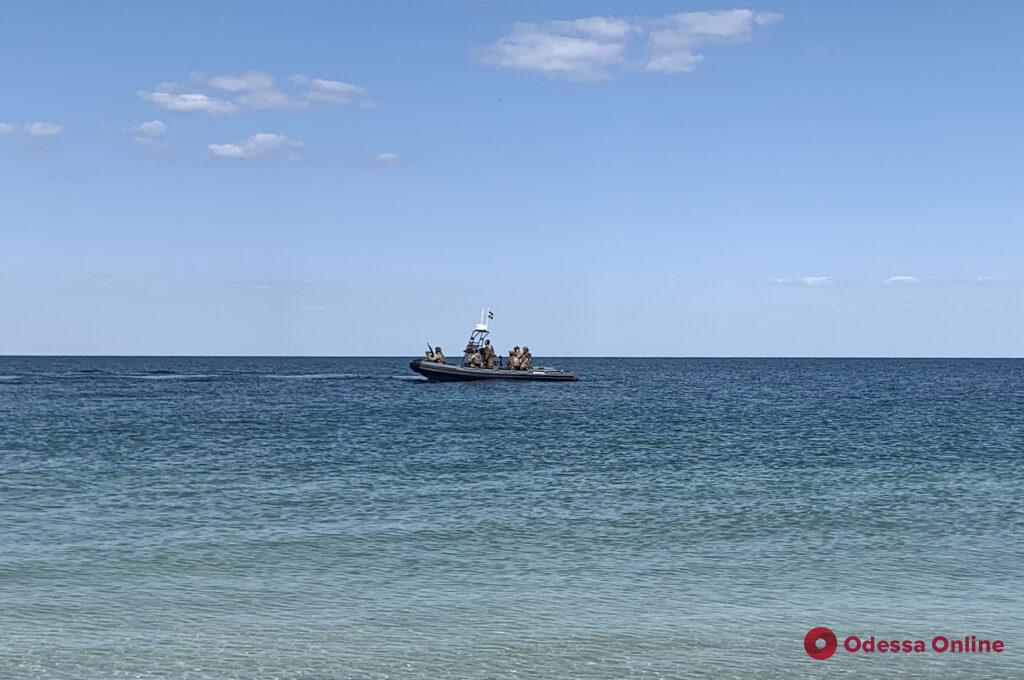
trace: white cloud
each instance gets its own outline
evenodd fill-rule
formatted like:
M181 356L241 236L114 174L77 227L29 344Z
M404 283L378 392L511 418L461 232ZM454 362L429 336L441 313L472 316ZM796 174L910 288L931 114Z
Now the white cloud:
M0 123L0 136L13 135L17 134L21 131L33 138L44 139L53 138L61 134L64 130L64 126L60 124L51 122L36 121L20 126L4 123Z
M627 20L595 16L571 21L552 21L547 24L557 30L578 33L604 39L614 39L621 38L637 29Z
M215 156L223 158L242 159L252 159L272 155L285 149L302 146L302 142L290 138L281 134L264 132L253 135L241 143L209 144L208 149Z
M666 73L691 72L703 58L695 49L709 43L727 43L744 42L751 39L755 26L767 25L781 20L782 16L774 13L758 13L746 8L722 11L684 12L669 16L657 21L649 36L650 56L645 66L645 70Z
M159 146L161 137L166 134L167 126L163 121L157 120L153 120L142 123L131 128L127 131L134 133L133 141L144 146Z
M1024 279L1018 278L1006 278L987 276L980 276L970 281L973 285L980 286L1006 287L1011 286L1017 286L1024 283Z
M750 40L756 27L766 26L782 20L782 14L739 9L725 11L685 12L654 19L636 18L592 17L570 21L551 21L544 23L517 23L510 35L495 42L482 52L481 62L496 67L540 72L548 77L575 80L600 80L609 78L612 67L637 67L651 72L680 73L692 71L704 58L696 49L712 43L738 43ZM629 59L631 46L636 56Z
M207 84L213 88L237 94L234 103L243 108L251 110L301 108L309 104L277 88L275 78L269 74L257 71L250 71L237 75L224 75L207 78L201 74L194 74L193 79Z
M208 76L202 73L192 73L189 78L190 88L197 91L181 92L177 84L170 82L161 83L151 91L140 91L139 95L165 109L186 112L203 112L213 115L225 115L248 111L268 109L301 109L316 103L340 104L357 103L362 106L370 100L363 99L367 89L351 83L299 75L290 76L280 83L270 74L259 71L248 71L240 74Z
M374 158L374 163L383 166L398 166L400 159L397 154L390 152L380 152Z
M52 138L62 133L64 129L63 125L50 122L33 122L25 125L25 130L31 137L40 138Z
M516 24L511 35L498 41L487 48L482 57L483 64L510 69L536 71L548 77L575 80L600 80L609 78L609 67L624 62L626 45L625 33L616 33L603 23L616 21L594 17L586 20L549 22L545 24L521 23Z
M181 94L162 91L139 91L139 96L167 110L182 112L202 112L216 116L236 114L240 108L229 101L199 93L185 93Z
M830 276L804 276L798 279L782 278L777 278L771 279L771 283L779 285L800 285L816 287L829 286L835 283L835 279Z
M1000 288L1012 288L1024 285L1024 279L1018 278L1004 278L988 276L966 277L949 277L945 278L933 277L921 277L906 275L889 276L882 284L888 286L902 286L957 287Z
M307 100L321 102L342 104L350 102L355 98L361 97L366 91L364 87L341 81L328 80L316 78L311 80L310 89L305 96Z
M346 82L321 79L312 79L312 86L317 90L351 95L354 94L361 94L365 92L365 88Z
M239 97L235 100L240 106L252 110L304 108L308 103L296 99L278 90L270 89L266 90L253 90Z
M167 127L165 123L159 120L145 122L140 124L133 129L139 133L151 137L161 137L166 133Z
M268 74L257 71L251 71L235 76L216 76L209 79L208 84L212 87L231 92L236 92L254 90L263 90L272 89L275 84L274 78Z

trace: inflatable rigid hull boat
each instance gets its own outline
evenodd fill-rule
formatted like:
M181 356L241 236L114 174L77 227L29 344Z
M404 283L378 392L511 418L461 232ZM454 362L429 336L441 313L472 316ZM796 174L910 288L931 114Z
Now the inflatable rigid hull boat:
M525 370L516 370L505 368L497 368L491 369L460 366L450 364L433 362L425 359L411 361L409 365L412 370L432 381L516 380L521 381L577 381L576 373L545 367L536 367Z
M490 350L491 359L495 358L493 350L487 337L489 333L488 321L493 318L493 312L482 308L480 322L476 324L463 351L462 365L447 364L439 347L435 348L428 343L427 358L414 360L409 363L411 369L431 381L441 382L446 381L512 380L519 381L577 381L576 374L558 369L539 366L526 369L513 369L501 365L502 361L500 356L497 368L481 368L482 351Z

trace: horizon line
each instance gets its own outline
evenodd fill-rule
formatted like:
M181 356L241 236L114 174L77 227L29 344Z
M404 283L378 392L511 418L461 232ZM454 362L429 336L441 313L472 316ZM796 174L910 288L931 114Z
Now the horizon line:
M1024 360L1024 355L1011 356L1001 355L537 355L537 358L550 359L823 359L866 360L870 359L951 360ZM417 355L365 354L337 355L315 354L114 354L97 353L77 354L50 354L16 353L14 354L0 354L0 359L15 358L131 358L172 359L201 358L214 359L218 358L231 359L296 359L300 358L319 359L397 359L420 358Z

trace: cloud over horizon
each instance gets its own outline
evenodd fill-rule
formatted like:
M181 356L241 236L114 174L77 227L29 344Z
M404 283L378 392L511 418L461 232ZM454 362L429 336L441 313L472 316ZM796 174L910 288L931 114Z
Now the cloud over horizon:
M906 275L895 275L897 276L892 276L883 282L883 285L891 286L894 285L916 285L922 282L919 277Z
M667 74L687 73L694 70L705 57L696 50L709 44L735 44L749 41L757 28L777 23L783 19L782 14L742 9L684 12L657 18L622 18L597 16L567 21L550 21L542 23L518 22L509 35L484 48L480 58L482 64L501 68L539 72L547 77L581 81L608 80L614 67Z
M772 283L780 285L799 285L816 287L829 286L835 284L835 278L831 276L809 275L797 279L781 278L772 279Z
M882 285L888 287L911 286L944 287L953 286L957 287L992 288L1016 288L1024 285L1024 279L1017 277L978 276L970 277L922 277L906 275L896 275L884 280Z

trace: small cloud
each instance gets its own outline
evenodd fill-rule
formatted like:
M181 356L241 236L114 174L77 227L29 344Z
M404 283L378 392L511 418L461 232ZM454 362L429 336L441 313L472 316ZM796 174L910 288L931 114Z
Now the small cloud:
M62 133L64 129L63 125L50 122L33 122L25 125L25 130L28 135L35 138L52 138Z
M792 286L799 285L817 287L828 286L835 283L835 279L830 276L804 276L798 279L782 278L777 278L771 279L771 283L778 285L788 285Z
M1005 278L986 276L981 276L969 281L973 285L983 287L1015 287L1021 285L1024 281L1019 278Z
M148 137L161 137L166 133L167 127L165 123L159 120L145 122L140 124L134 128L135 131Z
M251 71L236 75L225 75L217 76L207 79L201 73L194 78L201 82L205 81L210 87L237 94L236 104L246 109L253 110L299 108L306 106L307 102L294 98L290 95L278 89L274 77L267 73L256 71Z
M307 102L298 100L278 90L270 89L266 90L252 90L234 100L240 105L249 110L280 109L294 109L303 108L309 104Z
M759 12L754 15L754 22L760 26L767 26L779 23L784 20L784 15L782 13L772 12Z
M710 43L736 43L749 41L752 37L755 27L768 25L781 21L783 15L775 13L758 13L748 9L735 9L722 11L683 12L657 20L649 34L650 55L644 70L671 74L690 72L705 58L696 52L697 48Z
M390 152L383 152L377 154L374 158L374 163L381 166L386 166L393 167L398 165L400 160L399 156L397 154Z
M623 33L606 29L603 22L613 23L619 20L592 17L575 21L558 21L539 24L522 22L515 25L510 35L497 41L485 49L481 60L483 64L508 69L534 71L549 77L583 81L609 79L609 67L622 63L625 59L627 23Z
M213 155L221 158L242 159L253 159L272 155L285 149L302 146L302 142L290 138L284 135L275 133L258 133L239 143L211 144L207 147Z
M267 89L273 88L275 83L274 78L268 74L257 71L250 71L236 76L215 76L207 81L211 87L231 92ZM203 79L202 75L197 74L197 79Z
M250 278L238 282L244 289L252 291L270 291L283 290L292 286L288 281L272 278Z
M17 132L17 127L13 125L4 123L0 123L0 136L7 135L11 135Z
M308 107L313 103L343 104L352 102L362 104L365 100L366 88L348 82L297 75L290 76L280 83L270 74L259 71L248 71L234 75L216 75L212 77L200 72L191 73L188 80L191 92L181 93L177 84L170 82L162 83L150 91L140 91L139 95L165 109L184 112L204 112L215 116L267 109L299 109Z
M604 80L610 78L612 67L639 68L651 72L673 74L693 71L704 58L697 50L708 44L734 44L750 41L756 28L778 23L784 16L771 12L756 12L746 8L721 11L683 12L658 18L628 19L598 16L574 20L516 24L510 34L482 50L481 63L496 67L539 72L547 77L574 80Z
M188 93L180 94L162 91L140 91L138 95L164 109L179 112L201 112L215 116L219 116L236 114L240 109L234 103L200 93Z
M353 98L362 96L367 91L363 87L342 81L328 80L316 78L311 80L310 89L305 95L308 100L330 103L342 104L350 102Z
M167 127L165 123L159 120L155 120L145 122L128 129L128 131L134 134L133 141L144 146L160 146L160 140L167 131Z
M581 34L606 39L616 39L623 38L639 29L629 21L615 18L608 18L595 16L569 21L555 21L549 22L549 26L558 30L570 32L577 32Z
M901 275L889 277L882 285L917 285L921 283L921 279L915 276Z

